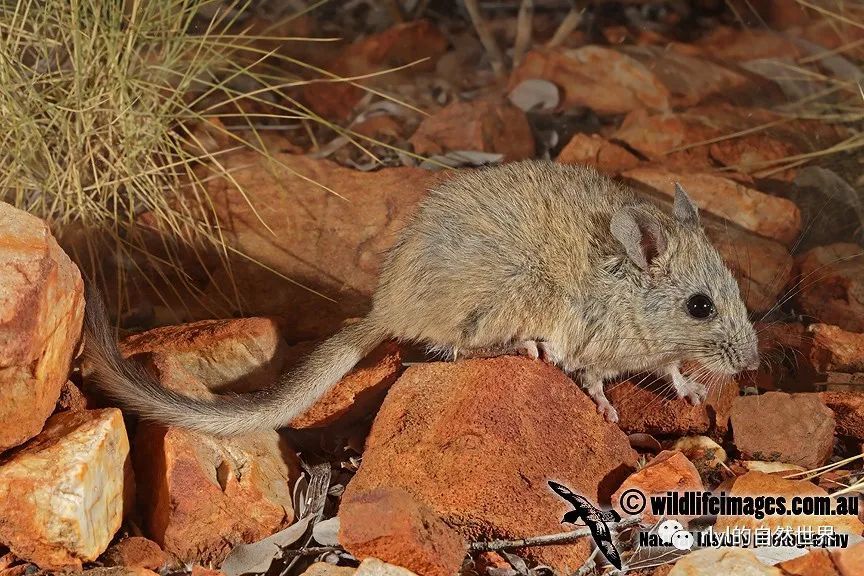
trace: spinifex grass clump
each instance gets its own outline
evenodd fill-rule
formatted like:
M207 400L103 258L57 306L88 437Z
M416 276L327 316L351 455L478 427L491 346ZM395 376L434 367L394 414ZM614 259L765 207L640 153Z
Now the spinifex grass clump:
M255 39L237 33L230 15L239 12L220 8L227 3L208 0L23 0L0 5L0 198L47 220L62 238L84 230L89 239L100 235L110 241L117 270L106 270L106 261L78 252L78 261L87 272L122 282L124 268L148 267L143 279L173 263L177 247L219 253L227 266L227 249L200 173L206 163L209 177L232 178L220 165L222 151L213 153L196 135L205 123L217 126L227 140L244 144L220 122L207 122L216 116L231 117L231 124L259 122L252 112L268 102L268 91L277 91L287 85L276 86L271 73L258 73L268 54L251 47ZM146 229L139 226L142 221L159 232L160 256L145 248ZM284 105L274 116L302 120L304 114ZM247 91L250 79L257 89L244 93L241 83Z

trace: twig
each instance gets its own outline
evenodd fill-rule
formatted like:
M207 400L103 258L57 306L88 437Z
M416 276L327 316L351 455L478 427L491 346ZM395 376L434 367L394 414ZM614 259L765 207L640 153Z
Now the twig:
M480 40L489 58L493 71L498 78L502 77L504 72L504 58L494 38L480 12L477 0L464 0L464 3Z
M474 552L487 551L495 551L514 548L554 545L574 542L583 537L591 535L590 529L586 528L561 533L531 537L514 540L498 540L475 542L471 543L470 547L470 551ZM641 516L636 516L622 520L616 524L616 531L631 527L641 522Z
M590 555L583 564L572 576L585 576L594 570L596 564L595 559L600 549L595 547L594 551Z
M532 36L533 20L534 4L533 0L522 0L517 19L517 27L514 45L513 62L514 67L519 64L530 45Z
M582 14L585 9L580 7L578 2L573 2L572 6L570 10L554 33L552 38L547 42L546 47L551 48L558 46L579 26L582 21Z
M303 547L296 549L283 550L282 554L283 558L292 558L304 556L315 556L322 553L331 552L341 552L345 550L339 546L318 546L316 547Z

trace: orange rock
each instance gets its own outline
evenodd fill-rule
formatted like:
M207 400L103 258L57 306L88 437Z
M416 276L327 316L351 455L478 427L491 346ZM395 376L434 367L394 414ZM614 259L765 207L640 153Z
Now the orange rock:
M72 357L77 347L83 314L83 283L77 268L59 246L45 223L37 218L6 203L0 203L0 331L0 364L4 367L0 386L0 451L16 446L38 434L57 403L62 385L66 382Z
M679 182L698 205L700 209L731 221L748 230L788 245L795 241L801 230L801 214L797 205L790 200L766 194L754 189L746 187L726 178L706 173L684 173L657 167L637 167L621 174L626 178L642 183L669 197L674 197L674 183Z
M134 462L140 478L139 500L148 534L166 550L187 562L219 562L238 543L261 539L291 523L294 517L290 488L299 473L299 465L292 451L284 445L276 431L257 433L241 437L220 439L179 429L140 423L135 441ZM276 381L286 359L286 346L272 320L263 317L234 320L216 320L161 328L130 337L122 343L123 353L147 364L163 386L198 397L212 396L211 391L241 392L259 389Z
M706 402L698 406L694 406L686 400L672 397L665 381L659 379L652 382L633 379L606 385L606 395L619 413L618 426L627 433L667 434L671 435L708 434L714 437L722 437L728 428L728 419L732 404L739 394L738 385L732 379L710 387Z
M645 66L635 59L618 51L598 46L587 46L575 49L539 49L528 52L512 74L508 84L510 90L524 80L538 78L555 83L562 91L561 106L565 108L586 107L599 114L620 114L644 107L653 110L665 110L669 108L669 93L658 78Z
M841 576L856 576L864 573L864 543L859 543L845 549L835 550L831 552L832 559Z
M829 551L824 549L817 548L804 555L777 564L777 567L781 569L784 575L797 576L842 576L837 571Z
M350 492L351 499L343 499L340 505L340 524L339 541L351 554L360 559L372 557L403 566L418 574L433 576L451 576L459 571L467 551L467 542L424 505L417 502L412 496L402 489L382 487L368 492Z
M277 432L263 433L230 439L218 439L180 429L141 425L135 439L134 463L139 484L139 508L144 516L147 535L185 562L219 563L236 544L257 541L290 524L295 519L290 490L299 472L299 466L291 450L283 447Z
M156 570L166 563L167 557L158 544L144 537L133 536L124 539L111 546L100 558L105 566L123 566L131 568L143 568Z
M389 388L395 381L402 369L402 358L400 349L395 342L388 342L381 345L363 360L347 375L308 410L289 424L293 428L315 428L328 425L338 420L343 425L369 415L378 406Z
M735 401L730 415L735 445L747 459L783 462L802 466L809 469L824 465L832 454L834 443L835 420L832 411L823 404L818 395L809 393L791 394L780 392L769 392L761 395L739 397Z
M398 24L383 32L371 35L345 47L328 68L330 72L342 77L361 76L394 68L425 59L408 69L406 73L411 74L434 69L436 61L446 50L448 43L447 38L426 19ZM304 99L313 111L330 120L341 120L347 118L364 93L363 89L346 82L324 82L305 84L303 91ZM393 81L393 73L385 73L379 81ZM377 79L373 76L362 81L367 85L375 85Z
M779 34L773 30L750 27L744 29L719 26L695 43L705 52L722 61L743 61L768 58L788 58L795 59L802 56L801 50L795 42L787 35Z
M222 159L235 179L247 190L255 190L255 209L276 234L265 230L251 208L225 180L212 180L209 191L222 221L231 223L227 239L237 249L288 277L313 288L338 302L327 301L319 295L297 286L242 258L232 262L236 284L245 301L244 313L256 315L286 315L285 337L289 342L330 336L345 318L363 315L367 311L370 296L377 285L378 269L382 255L396 239L396 234L434 180L447 175L414 168L393 168L372 172L362 172L341 167L334 163L304 156L276 155L276 164L270 165L257 154L240 152ZM221 291L232 282L219 273L207 292L217 302ZM236 311L227 308L223 314L230 317Z
M703 491L704 487L700 475L695 467L682 452L665 450L652 459L647 465L631 475L616 491L612 497L612 504L620 511L617 507L621 494L630 489L639 489L645 496L656 495L664 495L668 492ZM644 523L655 524L659 519L646 508L643 517Z
M834 414L836 421L836 430L838 434L864 441L864 393L840 391L819 392L820 399Z
M762 519L757 519L753 516L720 516L714 527L716 532L737 527L753 529L764 527L774 530L781 527L795 529L800 526L808 526L816 530L820 526L831 525L837 533L861 534L864 526L856 516L782 515L767 515ZM827 496L827 491L805 480L791 480L775 475L752 471L736 478L728 494L732 496L785 496L787 505L791 507L791 499L796 496Z
M836 326L824 324L815 324L808 327L808 331L812 336L812 345L809 356L811 362L815 368L821 372L839 371L844 372L864 372L864 334L848 332Z
M823 147L841 139L839 132L833 127L809 121L789 121L768 110L727 104L697 106L680 112L654 112L644 109L635 110L626 116L620 127L611 137L665 166L691 172L698 171L709 172L715 170L718 163L742 172L746 170L760 173L791 154L806 153L814 150L814 142ZM793 176L792 172L779 174L787 180ZM752 133L753 127L762 125L763 129ZM737 134L747 129L751 132Z
M445 153L449 151L472 150L504 154L504 161L512 161L532 158L536 152L533 134L525 113L505 100L482 99L468 102L454 102L435 114L426 118L420 125L410 140L416 153L428 156Z
M57 404L57 408L62 411L79 411L86 410L89 404L88 400L80 389L75 384L70 381L66 381L62 386L60 396Z
M83 562L95 560L107 547L123 519L125 470L129 447L121 413L114 409L74 412L63 412L50 417L41 434L0 463L0 541L19 557L34 563L45 569L71 568L80 570Z
M639 159L624 148L606 140L598 135L577 133L571 139L556 158L556 162L567 164L579 164L595 166L602 172L613 174L635 167L640 163Z
M224 573L217 569L207 568L197 564L192 567L191 576L224 576Z
M849 243L840 243L813 248L796 259L799 283L792 288L796 294L795 301L804 313L820 322L835 325L850 332L864 332L864 264L864 247Z
M621 51L639 61L654 74L670 93L672 106L692 106L715 94L727 96L730 91L740 88L747 83L747 79L739 73L708 60L667 49L666 45L656 46L641 46L631 45L622 47Z
M547 479L554 479L599 504L607 503L613 487L635 466L635 455L624 433L597 414L595 405L578 386L558 369L538 361L512 357L411 366L391 388L368 437L362 465L346 489L340 514L350 514L350 503L362 501L362 495L378 488L403 489L468 539L509 538L560 532L560 518L570 507L546 488ZM526 554L561 571L577 569L589 554L588 542L531 549Z
M356 568L345 566L337 566L324 562L316 562L306 569L301 576L352 576L357 572Z

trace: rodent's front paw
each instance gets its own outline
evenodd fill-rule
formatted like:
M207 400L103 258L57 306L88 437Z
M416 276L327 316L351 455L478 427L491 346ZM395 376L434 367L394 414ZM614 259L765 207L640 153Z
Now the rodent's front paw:
M617 411L607 400L597 402L597 412L602 415L603 415L606 421L612 423L617 423L619 419Z
M678 393L680 398L685 398L692 403L692 405L697 406L704 402L707 397L708 392L706 387L702 383L688 381L689 386L683 390L679 390Z

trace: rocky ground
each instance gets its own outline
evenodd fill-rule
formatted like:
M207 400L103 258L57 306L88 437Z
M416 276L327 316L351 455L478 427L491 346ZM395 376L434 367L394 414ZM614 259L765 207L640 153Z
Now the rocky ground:
M864 267L861 155L842 151L859 125L791 114L783 106L820 90L816 79L860 70L862 28L788 2L758 5L762 26L744 27L722 7L703 3L693 12L600 9L554 46L547 46L567 11L536 8L531 49L498 65L470 25L430 9L425 17L397 23L381 10L301 19L291 24L313 34L345 29L342 18L366 18L355 37L317 48L305 58L343 76L360 76L422 60L410 68L362 81L375 95L347 82L308 84L297 97L314 111L351 128L357 136L328 137L293 127L262 131L275 162L243 150L222 157L244 189L254 191L253 208L226 182L212 181L210 193L232 245L271 269L237 258L230 272L189 256L186 270L196 298L154 289L132 273L135 308L123 318L123 353L148 367L164 386L196 396L264 389L348 318L362 315L369 303L382 253L429 186L448 175L441 163L468 170L472 164L543 157L564 163L589 163L663 202L670 199L672 181L680 181L700 206L710 234L732 268L760 331L761 369L713 386L705 405L693 407L655 383L632 379L607 386L621 421L610 425L568 376L543 362L515 356L435 363L407 345L386 342L286 431L223 440L127 418L88 389L87 367L79 364L83 285L80 273L41 220L0 203L0 548L0 576L25 576L63 570L90 574L309 575L587 574L609 570L587 537L552 545L523 545L495 551L489 542L561 534L567 505L545 487L554 478L600 505L618 506L618 496L634 486L648 493L710 489L735 494L823 495L860 489L864 435ZM645 575L736 574L854 575L864 573L863 517L796 517L794 526L830 526L853 535L847 550L778 550L772 559L739 549L649 553L622 534L620 544L628 571ZM487 10L486 26L504 48L517 42L516 10ZM726 517L714 528L776 526L777 518ZM217 149L232 145L202 125L199 134ZM823 157L812 153L833 145L840 151ZM827 104L846 107L842 91Z

